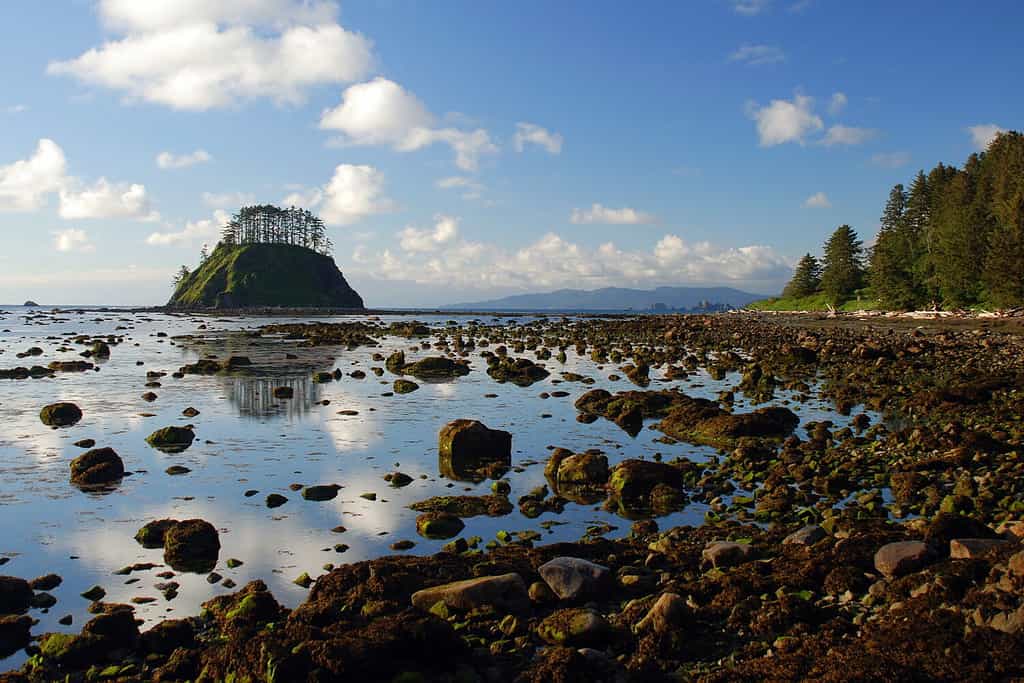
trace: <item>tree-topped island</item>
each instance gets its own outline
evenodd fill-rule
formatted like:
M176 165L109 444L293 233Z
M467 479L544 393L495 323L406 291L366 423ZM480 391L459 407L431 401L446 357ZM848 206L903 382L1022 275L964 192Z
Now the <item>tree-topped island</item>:
M268 204L241 208L223 228L221 240L209 255L204 245L199 268L193 271L184 266L175 278L173 295L167 306L174 308L195 309L201 308L230 309L272 307L307 308L363 309L363 300L347 283L331 256L332 245L321 220L309 211L292 207L285 210Z

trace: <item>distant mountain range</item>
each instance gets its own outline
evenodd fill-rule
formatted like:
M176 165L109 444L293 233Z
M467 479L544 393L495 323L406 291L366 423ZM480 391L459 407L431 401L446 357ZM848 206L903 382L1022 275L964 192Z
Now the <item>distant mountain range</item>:
M525 294L484 301L448 305L440 308L447 310L502 311L561 311L692 310L708 307L715 308L731 307L739 308L766 297L727 287L659 287L652 290L645 290L622 288L606 288L588 291L584 290L564 289L546 293Z

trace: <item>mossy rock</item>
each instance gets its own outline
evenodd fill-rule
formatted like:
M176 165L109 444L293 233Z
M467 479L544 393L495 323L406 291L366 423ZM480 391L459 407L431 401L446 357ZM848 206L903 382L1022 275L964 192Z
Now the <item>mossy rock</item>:
M52 427L68 427L78 423L82 419L83 414L80 408L73 403L67 402L61 402L49 405L41 409L40 414L40 419L44 425Z
M90 450L70 462L71 478L71 483L82 488L98 487L115 483L121 480L125 473L123 461L111 447Z
M317 502L323 502L332 500L337 497L340 487L336 485L316 485L305 487L302 491L302 496L305 500Z
M411 393L420 388L418 384L409 380L402 379L398 379L394 381L393 389L396 394L406 394Z
M195 438L195 434L191 428L185 427L170 426L158 430L152 433L146 440L148 444L152 447L165 452L174 453L182 452L191 446Z
M165 536L168 530L179 521L171 519L161 519L146 524L137 532L134 538L141 545L145 548L150 549L163 548L165 543Z
M445 512L430 512L419 515L416 522L418 534L426 539L441 540L453 538L463 531L465 524L458 516Z
M559 646L580 647L600 645L606 638L610 630L608 624L602 616L594 610L583 608L572 608L557 611L542 621L536 628L537 634L540 638L549 644Z
M439 432L439 468L442 475L448 478L461 481L480 481L486 478L501 478L511 465L511 455L512 435L508 432L490 429L478 421L461 419L449 423Z
M428 357L404 366L400 372L421 379L443 379L452 378L469 374L470 370L466 364L443 357Z
M313 382L316 384L327 384L333 382L335 378L333 373L329 372L318 372L313 375Z
M507 497L500 495L489 495L487 496L439 496L415 503L408 507L418 512L447 513L462 518L467 518L477 516L487 516L496 517L510 514L514 507Z
M166 531L164 538L164 559L173 570L181 572L208 573L215 567L219 556L220 545L218 531L209 523L200 519L184 520L173 525Z

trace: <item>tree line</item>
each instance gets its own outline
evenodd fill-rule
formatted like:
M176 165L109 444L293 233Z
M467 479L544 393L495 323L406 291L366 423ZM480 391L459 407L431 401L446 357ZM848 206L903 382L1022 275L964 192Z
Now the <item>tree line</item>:
M310 211L292 206L285 209L272 205L255 205L240 208L222 229L219 247L223 245L229 247L251 244L284 244L304 247L328 256L332 254L333 244L326 232L324 221ZM188 266L182 265L173 278L172 284L175 289L192 274ZM200 254L200 264L205 263L209 256L208 245L203 244Z
M824 293L832 303L840 304L862 288L885 308L900 309L986 305L1006 307L1024 304L1024 136L1017 132L999 133L985 152L972 154L961 169L940 163L927 173L920 171L906 189L901 183L892 188L880 219L880 229L873 247L867 252L850 226L840 226L827 241L821 261L808 254L801 259L783 295L792 298Z

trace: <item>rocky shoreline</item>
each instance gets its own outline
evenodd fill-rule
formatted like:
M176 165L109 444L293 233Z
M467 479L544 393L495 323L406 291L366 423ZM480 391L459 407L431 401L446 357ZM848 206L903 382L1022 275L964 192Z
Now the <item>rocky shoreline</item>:
M552 489L514 501L523 510L550 511L572 500L603 501L634 521L627 537L610 540L598 532L578 542L535 547L531 537L513 537L482 549L459 538L434 557L387 557L328 569L312 580L308 601L288 611L258 581L206 603L200 617L166 621L141 634L129 606L93 602L94 617L78 635L54 634L31 640L32 619L22 613L45 592L46 581L0 578L0 646L28 647L30 658L21 670L0 676L0 681L88 680L231 681L471 681L1010 680L1024 676L1024 480L1023 425L1024 340L1014 321L872 320L810 316L718 315L593 319L496 328L488 332L489 365L497 381L531 381L531 365L504 359L532 352L539 359L569 348L617 366L635 386L629 392L578 392L579 421L610 420L625 430L656 429L670 442L709 443L720 450L709 462L627 460L610 469L598 456L552 449L546 471ZM803 425L808 438L799 439L784 405L737 414L729 391L711 402L648 387L651 367L671 377L695 371L743 373L734 391L766 401L781 388L807 397L814 382L841 413L857 414L846 429L825 422ZM703 526L658 529L657 516L694 500L710 506ZM310 343L351 342L354 329L317 325L290 331ZM447 329L435 347L455 357L469 355L476 330ZM493 499L502 501L501 474L472 462L464 467L496 479ZM886 417L872 425L865 408ZM733 495L739 483L754 496ZM440 511L459 519L458 507Z

